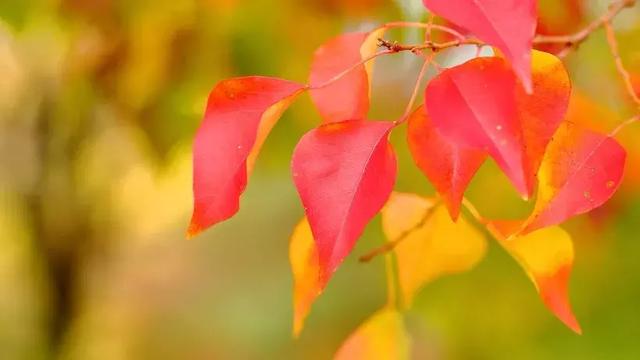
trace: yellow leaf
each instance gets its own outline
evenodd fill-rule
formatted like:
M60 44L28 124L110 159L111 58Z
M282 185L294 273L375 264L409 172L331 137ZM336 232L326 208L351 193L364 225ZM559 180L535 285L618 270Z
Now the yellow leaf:
M324 287L320 282L319 275L319 261L316 247L310 227L306 217L304 217L296 226L290 240L289 254L290 262L294 280L293 303L294 312L293 327L293 334L296 338L301 331L312 304L322 291Z
M546 306L567 326L577 333L581 335L581 328L574 315L569 302L568 291L568 284L574 256L573 244L570 235L561 228L557 226L546 228L521 236L510 238L512 234L516 233L521 226L522 222L516 221L494 221L487 226L501 244L519 263L533 282Z
M400 313L396 310L390 308L386 308L376 313L357 329L343 344L335 356L335 360L395 360L408 359L410 352L410 340L404 326L404 322Z
M405 306L410 306L416 293L421 287L443 275L467 271L480 261L486 252L486 240L482 233L462 218L454 223L449 216L446 207L442 205L436 205L433 200L423 198L415 194L393 193L388 203L382 211L383 230L389 241L396 241L402 237L395 249L397 255L399 284Z

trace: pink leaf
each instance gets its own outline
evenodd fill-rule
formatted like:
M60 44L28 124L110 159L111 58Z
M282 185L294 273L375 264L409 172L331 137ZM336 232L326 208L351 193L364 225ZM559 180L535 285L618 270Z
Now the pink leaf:
M438 15L468 30L480 39L500 49L510 61L514 69L528 93L532 92L531 74L530 69L532 44L535 33L537 18L536 0L422 0L425 6Z
M319 255L321 284L325 284L328 279L351 250L367 224L380 210L388 198L395 182L397 170L396 158L388 139L389 132L394 125L389 122L366 122L362 120L351 120L343 122L324 125L307 133L300 141L295 150L292 161L292 173L317 245Z

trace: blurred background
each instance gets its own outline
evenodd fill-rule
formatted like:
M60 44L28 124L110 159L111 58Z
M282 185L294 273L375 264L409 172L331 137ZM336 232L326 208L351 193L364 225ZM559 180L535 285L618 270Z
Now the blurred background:
M304 82L315 47L340 32L369 29L386 21L426 19L421 0L0 0L0 359L329 359L349 333L385 303L384 259L358 264L356 256L383 243L379 219L374 221L313 309L300 340L291 339L291 279L287 255L290 230L303 214L289 175L289 159L297 139L320 121L306 95L284 115L268 139L241 205L240 214L189 242L183 238L191 210L191 141L199 123L209 90L222 78L253 74L276 76ZM570 295L585 335L576 336L545 310L532 285L518 266L495 242L480 265L469 273L443 278L424 288L406 318L421 359L640 359L640 141L640 125L627 128L619 137L631 155L621 191L604 207L565 224L576 243L576 258ZM566 59L575 85L569 118L607 132L632 114L632 106L615 69L601 30ZM376 62L371 118L392 119L401 115L411 91L420 62L408 53ZM487 217L524 217L532 205L523 203L493 163L486 164L471 186L469 197ZM607 0L541 0L539 33L564 34L576 31L607 8ZM640 5L615 19L624 61L640 91ZM434 190L412 164L401 129L392 138L400 158L398 190L430 195ZM476 50L463 48L440 59L444 66L461 62ZM388 33L387 38L409 43L421 40L416 32L399 30Z

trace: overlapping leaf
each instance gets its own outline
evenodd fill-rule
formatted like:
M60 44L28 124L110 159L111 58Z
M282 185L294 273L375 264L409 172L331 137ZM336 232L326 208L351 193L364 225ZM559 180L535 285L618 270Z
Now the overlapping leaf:
M343 344L333 359L340 360L386 360L391 359L398 360L409 359L410 355L410 339L404 326L404 322L402 316L397 310L386 308L377 312L355 331Z
M369 122L362 120L351 120L338 123L326 124L309 132L301 139L294 152L292 163L293 178L306 212L317 246L319 257L321 283L325 284L338 266L349 253L368 222L377 214L389 197L396 179L397 165L395 155L388 141L388 134L394 124L387 122Z
M395 249L397 257L399 284L405 306L409 306L418 290L426 284L444 275L467 271L482 259L486 251L486 240L481 232L463 219L453 222L444 206L436 205L434 201L412 194L394 192L382 212L383 229L386 237L391 241L400 241Z
M294 312L293 327L293 335L298 336L301 331L312 304L324 289L324 285L320 283L319 276L320 272L318 254L309 223L305 217L297 224L291 237L289 251L289 258L292 271L294 284L293 297L293 308Z
M435 129L431 120L427 114L425 108L421 105L411 116L408 121L408 141L412 156L417 165L435 187L445 202L453 220L458 218L460 207L464 193L469 183L486 158L486 152L448 141Z
M532 68L534 93L529 95L516 86L515 76L504 60L498 57L478 58L444 71L429 83L425 92L425 103L427 111L439 132L448 140L457 144L485 150L493 157L523 197L528 198L532 195L535 185L535 175L549 141L561 122L567 108L571 89L568 76L561 62L554 55L533 51Z
M567 326L577 333L581 333L581 328L574 315L570 304L568 290L570 273L572 269L574 254L573 245L570 235L558 226L551 227L533 232L527 235L510 238L521 227L521 222L513 221L497 221L489 224L489 228L501 245L518 261L535 285L545 305Z
M480 39L500 49L509 60L527 92L532 93L532 85L530 69L532 44L535 33L537 17L536 0L476 0L472 1L464 0L422 0L428 9L454 23L468 30Z
M247 178L260 148L271 129L282 113L303 89L302 85L279 79L263 77L246 77L225 80L219 83L210 94L204 118L195 138L193 148L193 177L194 209L187 236L193 236L207 228L234 215L239 210L239 199L247 184Z
M558 224L576 215L585 213L604 204L615 192L619 186L623 175L626 158L626 153L623 147L614 139L606 135L593 132L573 123L565 122L554 136L553 140L548 147L539 172L539 188L537 200L532 214L525 224L523 233L527 233L545 227Z
M369 109L370 79L373 62L368 62L367 64L358 66L340 79L325 87L310 90L310 94L314 103L323 118L323 123L335 122L353 119L366 118ZM310 72L310 83L311 87L321 85L375 53L377 45L377 39L383 35L385 28L380 28L370 32L348 33L333 38L316 50Z

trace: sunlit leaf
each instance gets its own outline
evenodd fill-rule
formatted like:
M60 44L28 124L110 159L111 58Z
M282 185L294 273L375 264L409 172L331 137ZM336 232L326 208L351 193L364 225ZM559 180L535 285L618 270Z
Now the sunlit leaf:
M292 161L292 170L294 181L305 209L318 249L321 272L321 282L324 284L342 261L348 255L367 224L378 212L388 198L396 179L397 165L395 155L388 141L388 133L393 126L392 122L369 122L362 120L353 120L324 125L307 133L300 141L295 150Z
M421 105L411 116L408 121L408 141L412 156L417 165L434 186L445 202L451 216L454 220L458 218L460 207L464 193L469 183L486 158L485 152L480 150L467 147L446 140L435 129L431 120L427 114L425 108Z
M480 39L500 49L509 60L528 93L532 92L532 85L530 68L532 44L535 33L537 17L536 0L477 0L473 1L463 0L423 0L426 7L438 15L468 30Z
M357 329L350 336L341 346L334 359L339 360L388 360L392 359L397 360L409 359L411 342L405 328L402 316L397 310L391 309L383 309L376 313Z
M545 305L567 326L577 333L581 334L581 328L574 315L569 300L569 277L572 269L574 256L573 244L570 235L560 227L555 226L539 230L526 235L510 238L512 234L516 233L522 222L512 221L497 221L489 224L489 228L500 243L519 263L534 283Z
M239 199L247 184L247 179L260 148L271 129L280 116L303 89L302 85L279 79L263 77L246 77L226 80L219 83L210 94L204 118L194 140L193 153L193 177L194 209L187 236L194 236L209 227L234 215L239 210Z
M369 61L366 65L360 65L338 80L326 87L311 90L310 94L325 123L342 121L352 119L366 118L369 109L370 95L370 79L373 62ZM371 32L349 33L338 36L328 41L316 50L310 73L310 86L317 86L326 82L375 53L377 46L377 39L383 35L385 28L380 28Z
M486 251L486 240L482 233L462 218L456 222L452 221L445 206L438 205L432 200L423 198L418 195L394 192L382 212L383 231L390 242L400 240L395 249L397 257L399 284L405 306L409 307L418 290L426 284L444 275L467 271L477 264L483 257Z
M539 180L539 188L537 200L532 214L525 224L524 233L549 226L559 224L576 215L585 213L602 205L614 194L621 182L625 166L626 152L616 140L606 135L590 131L576 124L565 122L554 136L553 140L549 145L538 174Z
M312 304L320 294L324 287L319 283L319 263L317 250L309 224L305 216L297 225L291 237L289 251L289 258L293 275L294 284L293 297L294 318L293 321L293 335L298 336L304 326L304 322L310 310Z

